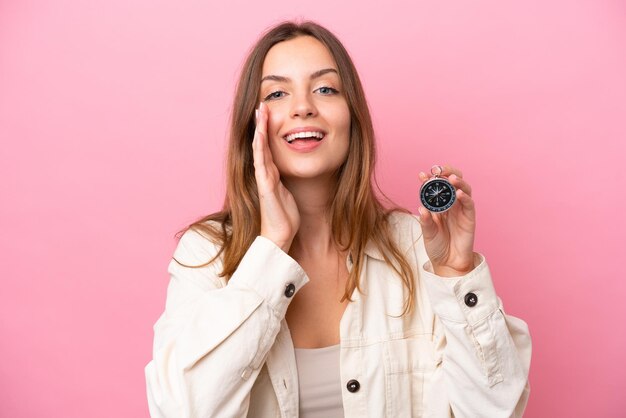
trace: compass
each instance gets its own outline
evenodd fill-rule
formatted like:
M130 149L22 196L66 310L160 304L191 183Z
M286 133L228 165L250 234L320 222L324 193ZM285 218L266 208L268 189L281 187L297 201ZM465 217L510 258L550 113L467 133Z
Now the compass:
M453 205L456 200L456 192L454 187L446 178L440 177L444 169L440 166L436 165L431 168L432 178L423 183L420 190L420 199L423 206L429 211L439 213L447 211Z

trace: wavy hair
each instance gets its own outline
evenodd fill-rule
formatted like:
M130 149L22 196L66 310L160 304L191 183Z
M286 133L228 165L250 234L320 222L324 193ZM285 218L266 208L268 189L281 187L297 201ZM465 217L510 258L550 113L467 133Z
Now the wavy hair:
M226 167L227 187L224 203L220 211L201 218L177 233L178 238L190 228L201 233L219 246L219 251L212 259L199 266L185 266L196 268L210 264L223 254L223 269L220 275L228 280L234 273L247 250L260 233L261 225L259 198L256 183L251 142L255 131L255 109L260 100L260 84L264 60L271 47L278 43L302 36L311 36L324 44L335 60L351 116L351 127L348 156L335 174L336 181L327 207L334 242L342 251L351 250L353 267L349 275L341 302L350 298L355 288L362 292L359 280L365 258L365 246L370 239L374 242L387 262L401 278L409 296L401 316L413 311L415 283L411 267L395 243L390 230L389 215L394 211L411 212L395 205L386 209L374 192L374 183L379 194L390 202L377 185L374 174L376 155L374 130L365 95L356 69L347 51L338 39L329 31L315 22L305 21L300 23L294 22L284 22L268 30L252 48L243 66L237 86L231 116L227 163Z

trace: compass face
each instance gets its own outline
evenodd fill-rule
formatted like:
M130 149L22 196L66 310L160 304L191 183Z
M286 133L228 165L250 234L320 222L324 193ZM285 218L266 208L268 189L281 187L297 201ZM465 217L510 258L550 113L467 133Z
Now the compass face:
M441 178L433 178L423 184L420 190L420 198L422 203L425 208L432 212L443 212L447 210L452 206L456 199L456 195L454 187L446 180Z

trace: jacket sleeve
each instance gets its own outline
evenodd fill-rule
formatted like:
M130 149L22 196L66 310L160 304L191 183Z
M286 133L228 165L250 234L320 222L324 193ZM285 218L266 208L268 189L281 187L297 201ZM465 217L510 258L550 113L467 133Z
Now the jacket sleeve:
M483 256L475 254L475 269L461 277L446 278L437 276L431 272L429 261L419 269L435 315L435 334L439 334L439 349L443 351L441 364L447 395L452 411L456 417L522 417L529 395L528 375L531 357L531 341L527 324L519 319L505 314L500 298L496 296L489 269Z
M182 265L199 265L207 262L217 251L217 247L194 230L188 230L180 239L168 268L170 277L165 310L154 326L153 358L145 368L149 409L152 417L241 417L247 414L250 392L269 351L275 340L292 297L309 279L299 264L271 241L261 236L257 237L246 253L235 273L228 282L218 276L218 268L215 262L201 268L190 268Z

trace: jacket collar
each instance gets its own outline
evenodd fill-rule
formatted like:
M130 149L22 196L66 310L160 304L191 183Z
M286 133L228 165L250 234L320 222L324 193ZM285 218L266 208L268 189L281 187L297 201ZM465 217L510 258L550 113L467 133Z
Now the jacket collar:
M364 252L366 256L382 261L385 261L380 251L377 247L372 240L368 240L368 241L364 249ZM354 261L352 256L352 252L350 251L346 260L346 266L349 272L352 270Z
M384 259L381 252L376 244L370 239L367 243L364 250L365 254L371 257L381 261L384 261Z

